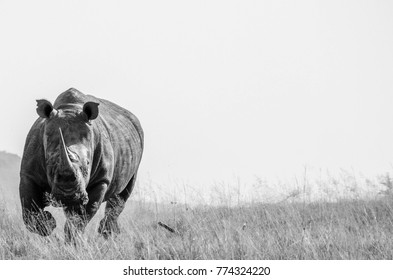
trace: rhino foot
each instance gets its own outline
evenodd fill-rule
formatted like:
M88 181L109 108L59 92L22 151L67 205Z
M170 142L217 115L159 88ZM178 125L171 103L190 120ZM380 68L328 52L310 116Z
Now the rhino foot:
M28 230L34 233L38 233L42 236L49 236L53 231L56 227L56 221L50 212L46 211L42 211L38 213L26 212L23 218Z
M115 236L119 234L120 234L120 228L117 221L118 220L105 218L101 220L100 223L98 230L99 234L100 234L106 239L107 239L111 236Z
M73 216L68 216L65 225L64 229L65 235L65 240L67 244L72 243L75 245L78 238L80 238L84 230L87 223L83 218L77 215Z

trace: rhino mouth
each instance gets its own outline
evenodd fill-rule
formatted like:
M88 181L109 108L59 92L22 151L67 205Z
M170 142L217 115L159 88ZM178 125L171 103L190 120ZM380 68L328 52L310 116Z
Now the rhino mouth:
M52 205L56 207L68 206L73 205L81 205L79 204L85 205L87 204L89 200L88 196L86 192L77 192L66 194L63 192L55 191L50 194L50 200Z

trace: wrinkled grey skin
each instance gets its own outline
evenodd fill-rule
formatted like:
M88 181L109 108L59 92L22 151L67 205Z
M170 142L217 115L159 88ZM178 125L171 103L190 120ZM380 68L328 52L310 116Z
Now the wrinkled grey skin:
M83 231L86 225L96 213L102 203L106 201L105 216L100 222L99 231L104 237L114 234L119 233L117 219L122 210L134 187L138 168L141 160L143 149L143 131L138 120L133 114L117 105L108 101L84 94L72 88L60 94L53 105L48 100L37 100L37 112L39 117L33 125L26 139L20 174L20 197L22 205L23 219L28 229L43 236L49 235L57 225L51 213L43 209L51 204L63 207L67 218L65 229L66 241L72 241L76 235Z

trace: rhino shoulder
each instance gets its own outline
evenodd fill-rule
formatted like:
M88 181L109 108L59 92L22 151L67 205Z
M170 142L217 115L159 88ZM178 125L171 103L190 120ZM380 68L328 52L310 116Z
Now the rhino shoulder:
M33 125L30 130L27 136L25 144L24 149L23 155L21 163L20 175L32 178L36 178L38 182L36 183L41 183L46 180L45 167L45 157L43 145L44 119L42 118L38 118Z

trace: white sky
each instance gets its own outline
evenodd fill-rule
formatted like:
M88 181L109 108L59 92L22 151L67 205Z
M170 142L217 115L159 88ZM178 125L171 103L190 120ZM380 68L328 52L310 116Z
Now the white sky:
M53 102L58 94L71 87L113 101L135 113L141 121L146 135L145 152L140 172L157 182L175 179L190 182L208 182L232 179L234 175L246 180L255 176L270 178L292 175L301 171L305 165L331 169L350 168L372 174L391 171L393 159L393 2L389 1L153 1L8 1L0 0L0 56L1 126L0 149L21 155L27 132L37 116L35 99L46 98Z

